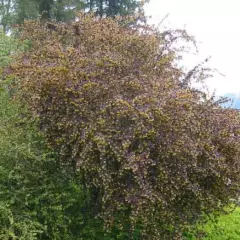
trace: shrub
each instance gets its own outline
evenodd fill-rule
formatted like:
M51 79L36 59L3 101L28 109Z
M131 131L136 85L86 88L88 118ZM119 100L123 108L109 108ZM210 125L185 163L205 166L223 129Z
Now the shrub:
M38 168L39 166L37 159L36 159L38 155L35 147L36 139L34 136L32 126L20 128L22 121L20 118L20 105L11 101L8 91L8 85L1 83L0 94L0 186L1 190L0 195L0 239L9 239L18 237L20 239L36 239L36 235L42 230L42 226L34 219L33 215L29 214L27 203L25 198L29 197L29 191L23 186L26 186L26 180L30 181L30 179L26 178L24 174L30 174L32 179L36 172L31 172L35 167Z
M10 62L10 57L11 51L15 50L15 45L14 39L6 35L0 30L0 67L2 67L6 65Z
M199 225L197 228L197 234L195 233L190 234L185 238L194 240L199 239L200 235L202 240L227 240L229 239L234 240L238 240L240 235L239 225L240 223L240 210L238 206L235 210L230 212L230 213L219 216L218 217L210 218L208 222L207 223L203 225Z
M23 43L18 42L17 39L12 36L9 36L5 34L1 29L0 32L0 70L2 74L2 68L10 63L16 54L26 49L26 43L22 42Z
M190 87L193 78L201 81L205 72L200 65L187 74L175 64L180 54L178 49L174 48L174 43L181 38L191 40L184 31L168 31L160 33L150 26L144 24L125 27L119 24L118 20L104 19L80 15L79 22L68 24L58 24L48 23L43 26L36 22L29 22L22 27L21 38L31 42L31 50L20 55L6 72L13 74L18 81L16 86L21 92L21 99L28 103L32 112L39 120L41 129L44 133L48 142L60 156L60 166L70 167L81 175L83 183L91 189L91 200L94 204L94 214L103 218L107 228L116 223L120 229L125 222L129 222L133 228L137 223L142 227L142 239L180 239L182 230L190 224L194 223L201 213L210 213L221 209L228 204L231 198L236 198L239 190L240 167L239 162L239 114L234 110L224 109L212 98L206 98L203 93ZM119 215L121 220L116 220Z
M215 240L213 239L220 240L225 240L229 239L234 240L238 240L240 236L239 223L240 225L240 210L238 207L236 210L231 213L227 215L220 216L219 218L215 219L215 222L210 222L204 226L203 225L203 229L206 233L206 235L205 239L208 240Z
M83 189L78 177L73 176L67 172L67 169L63 170L56 165L57 156L49 149L45 146L42 134L37 130L36 123L29 119L29 115L24 107L19 103L11 98L8 91L11 86L1 82L0 95L0 196L0 239L18 239L23 240L48 239L89 239L98 230L101 234L102 224L96 225L96 221L91 220L91 212L83 212L87 205L87 194L84 195ZM91 225L93 229L86 234L84 238L84 229L89 228Z

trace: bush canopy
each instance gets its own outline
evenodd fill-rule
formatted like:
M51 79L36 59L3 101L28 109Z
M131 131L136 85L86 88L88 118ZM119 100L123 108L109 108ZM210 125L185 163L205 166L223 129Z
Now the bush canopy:
M125 219L129 219L133 227L137 224L141 226L143 239L180 239L183 228L195 222L202 213L211 213L220 210L239 194L240 162L239 115L237 111L223 108L212 98L208 98L201 92L190 86L193 79L201 81L205 70L200 65L187 74L176 63L180 56L181 47L177 49L175 43L180 39L193 40L182 30L160 32L144 23L135 24L130 27L118 18L114 19L94 17L90 15L80 15L78 22L63 24L27 22L22 27L20 34L21 39L28 42L30 50L19 55L5 72L15 78L15 87L21 91L17 96L27 103L34 116L39 119L41 129L44 133L49 145L60 154L59 166L71 166L74 172L80 172L83 184L91 190L95 216L104 219L106 228L117 222L120 229Z

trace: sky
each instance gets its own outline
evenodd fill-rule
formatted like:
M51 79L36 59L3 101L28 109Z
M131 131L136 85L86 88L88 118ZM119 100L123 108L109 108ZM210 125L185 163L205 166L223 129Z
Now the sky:
M195 36L198 43L199 52L197 56L190 55L185 59L186 65L193 66L198 63L211 56L210 66L215 69L215 68L222 74L215 74L214 78L207 80L206 83L211 93L215 90L217 96L232 93L240 98L240 23L240 0L150 0L145 9L147 15L152 17L149 23L158 24L168 13L169 15L162 25L174 28L183 28L187 30L189 34Z

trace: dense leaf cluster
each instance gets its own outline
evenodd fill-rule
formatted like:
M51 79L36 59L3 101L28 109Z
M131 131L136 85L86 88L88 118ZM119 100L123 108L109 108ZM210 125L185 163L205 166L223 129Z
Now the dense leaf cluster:
M55 158L51 151L44 146L44 142L35 125L29 118L26 110L18 103L12 100L9 94L8 89L9 85L1 83L0 94L0 162L0 239L20 239L24 240L45 239L75 239L71 236L77 236L76 232L72 231L74 227L82 231L84 225L80 221L83 215L81 212L84 204L81 188L68 174L66 174L56 167Z
M94 203L94 216L101 216L108 227L117 222L120 229L125 219L129 219L132 225L141 224L143 239L180 239L182 230L197 219L201 213L210 213L223 208L232 198L236 198L239 190L240 176L239 147L239 114L234 110L224 109L211 98L207 100L202 93L194 90L187 85L182 85L183 78L191 83L191 76L200 80L202 74L196 67L194 75L187 75L177 66L175 61L179 56L179 52L174 46L174 42L182 37L189 40L183 31L171 31L160 33L151 27L143 24L132 27L124 27L114 20L81 15L79 22L70 24L42 25L38 23L28 23L22 28L21 38L30 42L31 50L22 54L8 70L18 80L16 86L21 90L21 99L28 103L33 113L39 120L41 129L44 133L48 142L60 155L59 165L69 167L81 175L83 185L91 190L91 199Z
M129 230L128 220L125 221L124 227L120 229L115 225L108 233L104 230L103 221L94 217L94 208L91 199L90 189L87 189L82 183L81 176L72 172L68 167L61 168L58 163L58 156L50 149L46 147L44 139L37 126L37 122L30 120L31 117L25 107L18 101L12 98L13 92L11 78L0 82L0 190L0 239L17 239L21 240L52 239L67 239L71 240L76 239L97 239L101 240L120 239L130 238L130 233L132 239L139 239L140 233L137 227L133 232ZM11 61L13 56L18 52L25 49L24 44L19 48L17 41L10 37L1 34L0 39L2 54L0 58L0 67L6 66Z
M90 194L90 190L84 187L82 183L81 176L77 174L73 174L71 170L67 168L60 168L57 164L58 156L50 149L45 144L44 138L37 128L37 124L31 120L29 115L25 108L18 102L12 99L9 94L9 84L1 83L0 88L0 193L0 239L39 240L75 240L96 240L129 239L130 233L127 221L124 224L124 228L120 229L115 225L110 232L106 233L101 219L94 218L94 214ZM139 239L140 234L138 228L131 232L132 239Z

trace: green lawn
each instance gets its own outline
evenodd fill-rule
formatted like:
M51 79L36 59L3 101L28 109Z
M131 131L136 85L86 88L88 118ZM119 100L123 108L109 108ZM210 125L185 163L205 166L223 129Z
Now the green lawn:
M235 211L227 215L223 215L217 218L216 221L207 223L203 227L199 228L204 230L203 231L207 234L206 235L203 239L204 240L240 240L240 207L238 207ZM195 240L198 238L193 237L189 237L186 239L191 240Z

